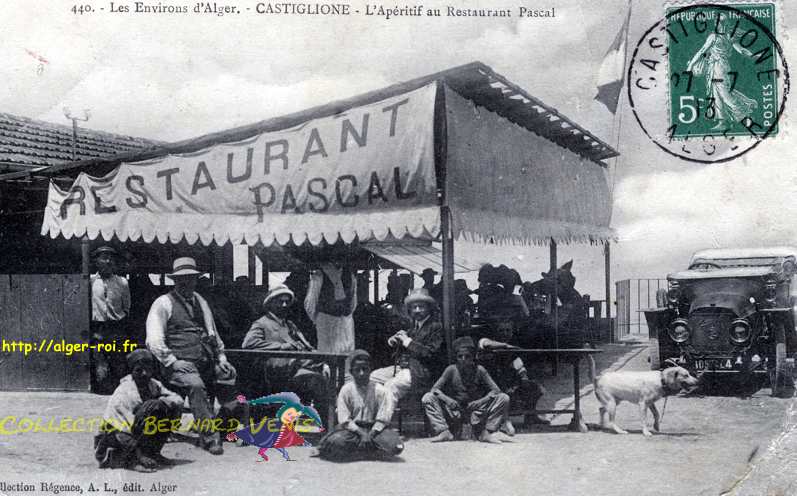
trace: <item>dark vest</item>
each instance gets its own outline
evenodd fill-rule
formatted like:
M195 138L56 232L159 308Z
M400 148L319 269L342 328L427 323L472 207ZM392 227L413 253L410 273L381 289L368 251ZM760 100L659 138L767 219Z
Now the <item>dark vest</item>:
M198 301L194 300L192 307L193 318L189 312L183 299L170 292L168 294L172 304L172 314L168 321L165 338L166 344L178 359L194 362L204 360L213 361L214 354L212 344L213 340L208 335L204 322L204 315Z
M323 277L323 281L320 292L316 311L338 317L349 315L353 312L351 306L353 296L351 270L345 266L341 272L341 279L345 294L345 298L338 300L335 299L334 285L325 272L322 271Z

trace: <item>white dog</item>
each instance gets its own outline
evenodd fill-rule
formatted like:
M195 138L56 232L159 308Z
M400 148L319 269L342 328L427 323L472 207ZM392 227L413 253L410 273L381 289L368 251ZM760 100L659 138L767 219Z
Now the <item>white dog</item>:
M660 415L655 405L656 401L665 396L676 394L683 389L691 388L698 384L698 380L682 367L672 367L659 371L626 371L606 372L599 377L595 377L595 360L590 355L590 378L593 382L596 397L601 404L600 411L600 428L605 428L605 413L609 413L609 428L620 435L628 433L615 424L616 406L624 400L638 405L640 412L642 431L645 436L651 436L647 423L647 409L651 409L654 419L654 430L659 431L660 423Z

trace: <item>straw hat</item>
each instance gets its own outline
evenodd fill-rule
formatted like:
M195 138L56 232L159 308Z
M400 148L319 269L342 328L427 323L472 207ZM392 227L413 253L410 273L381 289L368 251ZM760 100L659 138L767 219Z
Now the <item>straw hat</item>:
M171 278L182 276L195 275L199 275L202 273L197 270L197 266L193 257L179 257L173 261L173 272L167 276Z
M291 298L291 303L296 298L292 290L285 285L283 283L272 288L267 294L263 302L263 306L267 305L269 301L276 297L280 295L289 295Z
M430 305L436 305L436 300L430 296L428 291L424 288L418 288L412 290L406 298L405 296L404 303L405 305L409 305L413 303L421 302L426 303Z

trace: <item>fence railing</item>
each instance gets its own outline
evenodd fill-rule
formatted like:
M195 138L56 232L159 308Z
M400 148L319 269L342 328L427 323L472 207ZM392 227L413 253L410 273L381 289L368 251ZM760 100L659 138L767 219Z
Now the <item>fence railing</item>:
M631 337L639 336L648 337L648 328L644 315L640 310L656 307L656 292L660 289L667 289L667 279L627 279L616 282L616 298L617 312L614 329L615 342Z

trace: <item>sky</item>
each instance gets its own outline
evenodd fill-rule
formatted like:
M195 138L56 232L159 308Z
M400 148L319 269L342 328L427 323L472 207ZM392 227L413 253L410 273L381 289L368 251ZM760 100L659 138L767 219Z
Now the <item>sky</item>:
M622 154L608 169L614 202L612 224L619 240L612 248L612 279L659 277L685 267L692 251L705 247L797 244L796 206L797 172L792 159L797 148L790 120L791 104L787 106L780 135L729 164L698 165L674 158L661 151L642 133L623 100L615 117L594 99L600 62L626 17L628 0L537 0L521 4L538 9L556 8L554 18L517 18L519 2L458 0L457 8L511 8L512 19L353 16L325 18L314 16L271 16L254 14L255 2L237 2L244 13L224 16L111 13L111 2L91 1L94 13L76 14L70 11L75 2L4 1L6 15L11 15L0 41L4 85L0 85L0 111L65 124L64 107L79 116L89 108L90 120L82 125L95 129L171 142L250 123L354 95L478 59L617 148ZM458 252L475 262L505 263L517 267L525 279L536 280L547 265L547 247L487 247L461 243ZM574 259L577 288L599 300L603 295L603 253L598 246L562 246L560 260ZM664 15L663 0L633 0L629 37L632 49L645 30ZM779 2L778 36L787 61L797 59L797 2ZM147 1L155 5L196 5L189 1ZM446 2L427 1L425 6L446 8ZM352 8L364 9L366 3L352 2ZM112 2L132 7L135 2Z

